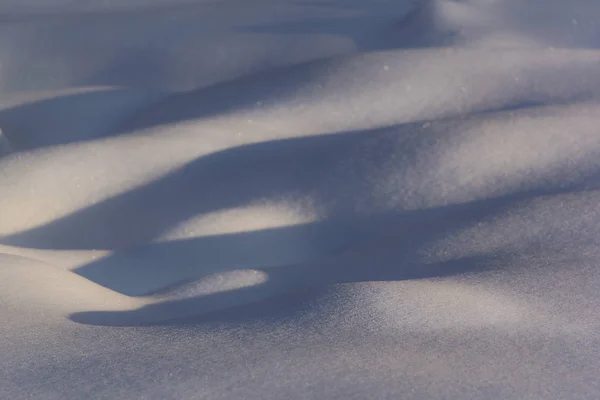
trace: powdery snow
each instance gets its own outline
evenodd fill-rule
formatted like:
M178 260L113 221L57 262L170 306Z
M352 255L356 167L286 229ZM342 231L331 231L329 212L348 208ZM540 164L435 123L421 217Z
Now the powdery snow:
M594 0L315 0L122 0L118 1L0 0L0 210L1 398L134 398L279 399L283 398L596 399L600 394L597 377L600 319L600 95L600 3Z

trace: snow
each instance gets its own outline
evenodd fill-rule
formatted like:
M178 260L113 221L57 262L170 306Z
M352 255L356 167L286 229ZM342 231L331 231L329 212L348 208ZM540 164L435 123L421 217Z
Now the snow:
M124 0L118 1L0 0L0 297L2 325L0 398L389 398L500 399L547 398L597 399L600 393L597 383L599 332L600 191L600 4L593 0L424 0L420 1L290 0Z

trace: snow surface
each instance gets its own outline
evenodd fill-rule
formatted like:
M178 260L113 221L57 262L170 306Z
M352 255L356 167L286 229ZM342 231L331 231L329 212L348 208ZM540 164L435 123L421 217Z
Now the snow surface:
M600 312L600 2L593 0L0 0L0 398L78 399L83 398L297 399L358 398L447 399L599 399Z

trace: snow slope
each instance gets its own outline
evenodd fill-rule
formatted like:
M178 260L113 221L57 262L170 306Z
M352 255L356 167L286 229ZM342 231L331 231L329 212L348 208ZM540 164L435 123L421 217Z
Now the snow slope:
M441 398L445 399L598 398L597 370L600 239L600 4L592 0L434 0L430 1L352 0L124 0L118 1L0 0L0 315L2 322L1 398Z

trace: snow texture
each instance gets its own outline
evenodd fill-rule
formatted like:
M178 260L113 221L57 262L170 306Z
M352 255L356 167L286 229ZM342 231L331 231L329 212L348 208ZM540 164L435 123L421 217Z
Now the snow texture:
M302 399L357 398L448 399L599 399L600 336L600 4L597 0L85 0L0 0L0 355L0 398Z

